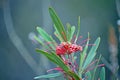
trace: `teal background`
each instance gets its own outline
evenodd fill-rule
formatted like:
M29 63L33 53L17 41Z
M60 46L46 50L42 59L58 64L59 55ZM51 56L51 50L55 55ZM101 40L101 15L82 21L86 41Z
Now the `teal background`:
M42 74L46 74L47 72L46 71L55 66L50 62L45 58L45 57L41 55L36 53L35 50L36 46L42 48L38 44L33 42L30 38L29 36L31 32L33 32L37 34L35 28L38 25L44 28L49 34L53 35L54 30L52 25L53 25L48 12L48 7L51 6L55 9L62 21L65 26L68 21L71 25L73 25L77 26L77 20L79 15L81 18L81 26L80 35L84 36L83 37L82 41L83 40L87 38L87 34L89 31L91 38L91 43L99 36L101 37L101 41L100 46L98 53L102 54L107 60L109 60L108 41L108 29L110 25L113 25L114 27L118 26L116 24L117 19L118 19L115 2L114 0L64 0L1 0L0 3L0 80L33 80L34 77ZM10 15L11 19L6 25L6 20L9 20L8 16L5 20L5 13L4 9L5 9L9 7L9 10L6 10L6 15ZM110 80L108 74L109 76L109 70L107 70L107 79L105 80ZM13 32L14 30L16 35L14 35L10 36L10 35L15 33ZM32 62L31 63L31 56L34 61ZM29 53L29 56L26 56L26 53ZM63 78L59 77L58 80L62 79ZM57 80L55 79L47 79L50 80ZM81 39L77 41L80 43ZM48 80L46 79L39 79L42 80ZM35 62L36 64L33 63Z

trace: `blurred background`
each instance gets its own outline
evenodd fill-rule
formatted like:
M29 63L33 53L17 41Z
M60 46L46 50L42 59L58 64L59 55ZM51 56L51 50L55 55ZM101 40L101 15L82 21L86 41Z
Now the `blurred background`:
M50 62L43 56L35 52L35 48L37 47L41 47L33 38L34 35L37 34L35 28L37 26L43 27L49 34L53 35L53 25L48 12L48 7L51 6L55 9L62 21L65 26L68 21L72 25L78 26L77 25L77 20L79 15L81 18L81 29L80 36L81 34L85 40L87 37L87 33L90 32L91 40L91 44L99 35L101 38L100 48L98 49L98 53L103 55L102 61L106 64L106 80L111 80L113 79L109 76L115 73L115 76L119 77L120 71L120 70L117 70L120 63L120 40L119 36L120 32L120 0L101 0L97 1L93 0L0 0L0 80L33 80L34 77L43 74L47 74L47 70L53 67L54 65ZM40 79L43 80L57 80L53 78L54 79ZM58 80L59 80L64 78L59 77Z

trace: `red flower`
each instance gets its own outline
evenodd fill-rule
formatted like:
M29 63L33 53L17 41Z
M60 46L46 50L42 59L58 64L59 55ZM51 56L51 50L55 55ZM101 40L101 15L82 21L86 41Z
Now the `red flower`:
M65 42L63 42L58 46L56 48L56 53L57 55L61 55L70 54L78 51L82 51L83 49L81 48L83 47L76 44L73 44Z
M78 51L82 51L82 46L79 46L75 44L71 44L69 47L68 52L68 54L70 54Z
M64 55L65 54L67 50L63 47L62 46L58 46L57 45L56 50L57 55Z

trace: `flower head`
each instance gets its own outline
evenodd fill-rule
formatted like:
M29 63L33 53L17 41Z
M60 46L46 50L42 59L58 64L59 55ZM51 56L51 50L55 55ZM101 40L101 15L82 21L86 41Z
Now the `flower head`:
M73 44L66 42L62 42L61 44L56 47L56 53L57 55L61 55L70 54L78 51L82 51L83 50L82 46L76 45L78 44Z

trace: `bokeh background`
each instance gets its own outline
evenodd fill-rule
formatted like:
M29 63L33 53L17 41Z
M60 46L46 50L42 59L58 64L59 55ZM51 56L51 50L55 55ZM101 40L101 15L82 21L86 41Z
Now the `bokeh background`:
M36 47L41 47L33 38L34 35L37 34L35 28L37 26L43 27L49 34L53 35L54 30L53 28L53 24L50 18L48 10L49 6L51 6L55 9L62 21L65 26L68 21L72 25L78 26L77 25L77 20L79 15L81 18L81 30L80 35L82 35L84 40L85 39L87 38L87 34L89 31L91 38L91 43L99 36L101 37L101 41L100 46L98 53L102 54L108 63L103 59L101 60L104 62L109 66L106 66L106 80L110 80L110 74L111 76L114 71L110 71L117 68L119 62L119 58L120 52L119 53L120 48L119 37L119 18L120 12L119 14L120 9L119 5L120 1L118 0L0 0L0 80L33 80L34 77L43 74L47 74L47 70L53 67L54 65L50 62L42 55L36 53L35 50ZM39 79L42 80L60 80L64 79L60 77L57 79Z

